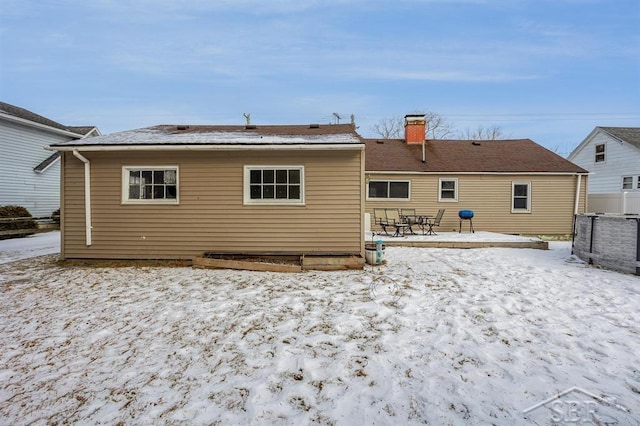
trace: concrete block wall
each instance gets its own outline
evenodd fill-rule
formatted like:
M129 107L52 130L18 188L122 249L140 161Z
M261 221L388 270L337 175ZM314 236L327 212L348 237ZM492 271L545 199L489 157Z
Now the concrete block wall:
M640 215L595 215L584 214L576 216L576 222L573 253L581 259L589 263L618 271L640 275L640 256L639 237Z

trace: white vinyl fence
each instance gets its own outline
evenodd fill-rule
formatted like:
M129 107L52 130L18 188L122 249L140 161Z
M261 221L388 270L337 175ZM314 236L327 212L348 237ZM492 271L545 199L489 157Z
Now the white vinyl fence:
M621 193L593 194L588 194L588 212L606 213L629 214L640 214L640 192L623 192Z

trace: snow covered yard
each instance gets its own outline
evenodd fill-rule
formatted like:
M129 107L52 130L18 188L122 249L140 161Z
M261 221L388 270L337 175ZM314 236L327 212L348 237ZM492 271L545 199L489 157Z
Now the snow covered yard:
M614 418L621 424L639 424L640 412L640 281L637 277L591 268L571 257L568 243L553 243L550 251L515 249L454 250L450 249L386 248L387 266L359 271L288 274L150 267L102 268L58 265L54 255L0 264L0 418L3 424L97 423L102 424L152 424L167 423L216 424L549 424L554 413L546 405L525 415L522 411L574 386L614 401L628 410L597 405L597 417Z
M0 240L0 264L47 254L56 254L60 252L60 231L50 231L31 235L26 237Z

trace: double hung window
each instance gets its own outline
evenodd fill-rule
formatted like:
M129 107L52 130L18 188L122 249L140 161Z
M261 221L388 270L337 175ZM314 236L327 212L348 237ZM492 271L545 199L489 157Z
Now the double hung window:
M596 163L605 161L605 153L606 155L605 148L605 144L598 144L596 145L595 146L595 161Z
M531 182L512 182L512 202L511 211L514 213L531 213Z
M439 202L447 201L454 202L458 201L458 178L439 178Z

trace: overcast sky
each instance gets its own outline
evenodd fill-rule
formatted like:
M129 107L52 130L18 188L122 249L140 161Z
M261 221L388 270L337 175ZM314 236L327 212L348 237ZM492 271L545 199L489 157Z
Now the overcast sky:
M158 124L244 124L243 113L251 113L252 124L284 124L329 123L337 112L346 121L352 113L363 137L375 137L370 127L381 119L422 111L436 111L461 130L498 125L512 138L529 138L565 156L596 126L640 126L640 0L145 0L0 0L0 99L68 125L97 125L103 134Z

